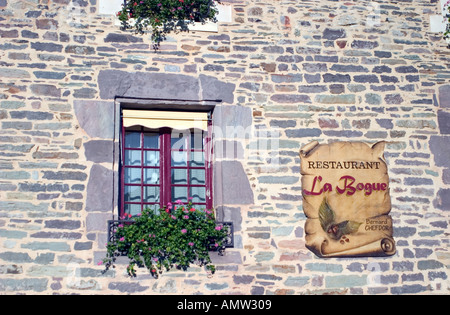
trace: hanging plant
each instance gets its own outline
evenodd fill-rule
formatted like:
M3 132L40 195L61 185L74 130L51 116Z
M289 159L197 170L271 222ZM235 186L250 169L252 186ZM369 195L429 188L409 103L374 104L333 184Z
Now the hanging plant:
M204 23L208 21L218 22L216 18L218 11L216 2L220 3L220 0L129 0L123 5L123 9L117 13L117 15L122 24L122 29L133 29L138 33L151 32L151 36L155 49L159 48L161 42L165 40L168 33L172 32L189 31L189 25L197 22Z
M444 8L443 15L444 13L444 18L446 22L446 30L444 33L444 38L447 42L450 49L450 0L445 3Z
M215 273L215 266L211 264L211 259L209 255L209 250L218 250L221 255L225 248L223 244L228 235L227 227L221 224L215 223L214 212L210 210L196 210L190 201L187 205L177 201L175 205L170 204L156 213L152 210L146 209L139 215L135 217L127 216L130 220L120 224L115 233L116 242L108 242L106 256L99 264L105 265L105 271L114 266L116 258L121 255L126 255L129 260L127 271L130 276L136 276L136 267L146 267L156 279L164 270L168 271L173 268L187 270L191 264L203 265L209 273Z

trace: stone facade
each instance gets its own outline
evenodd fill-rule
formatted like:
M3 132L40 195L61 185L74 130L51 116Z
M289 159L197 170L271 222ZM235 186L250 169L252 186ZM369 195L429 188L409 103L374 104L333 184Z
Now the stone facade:
M219 24L219 31L173 34L156 53L147 35L142 36L119 30L112 15L99 15L99 0L0 0L0 293L79 294L344 294L449 294L450 128L450 52L440 34L429 32L429 16L439 14L438 0L380 1L357 1L221 0L232 8L232 22ZM117 218L118 107L129 99L152 106L183 107L213 106L215 128L214 199L219 219L235 222L235 246L222 257L211 254L219 269L210 279L201 268L193 267L187 272L170 272L155 280L142 269L133 280L125 275L125 264L105 273L98 264L105 252L107 219ZM299 148L313 140L325 143L338 140L376 142L387 141L386 157L389 169L394 230L398 251L392 258L320 259L305 248L299 158Z

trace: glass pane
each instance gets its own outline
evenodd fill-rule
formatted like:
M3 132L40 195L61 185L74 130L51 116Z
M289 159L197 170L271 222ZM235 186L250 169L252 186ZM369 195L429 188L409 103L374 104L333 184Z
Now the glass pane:
M157 133L144 133L144 148L149 149L159 149L159 134Z
M141 139L140 135L142 135L138 132L126 132L125 135L125 147L130 148L141 148Z
M125 213L132 214L130 215L134 216L138 214L141 213L141 205L139 204L126 204L125 203L124 208Z
M131 184L137 184L141 183L141 169L139 168L127 168L126 166L124 173L124 183Z
M172 175L171 173L172 180L172 184L183 185L187 185L188 183L187 173L187 169L172 169Z
M141 202L141 187L139 186L125 186L124 201L127 202Z
M172 151L172 166L177 167L183 166L187 166L187 152L183 151Z
M160 170L158 169L144 169L144 184L159 184Z
M144 187L144 203L158 203L160 200L160 188L151 186L150 187L146 186L148 187Z
M195 167L200 167L205 166L205 163L204 152L191 152L190 157L191 161L190 162L190 166Z
M188 201L187 191L187 187L172 187L172 202L177 202L175 201L179 200L184 203L187 203Z
M206 183L206 177L205 175L206 173L204 169L191 169L190 172L190 184L195 185L205 185Z
M173 131L171 135L171 148L174 150L185 150L187 149L186 144L187 137L190 135L190 132L183 132L185 133L178 131Z
M139 150L125 150L125 165L132 166L140 166L141 164L141 151Z
M199 150L203 150L204 146L204 135L203 131L195 130L194 133L191 134L191 149Z
M150 166L159 167L160 163L160 152L158 151L144 151L144 166Z
M205 187L191 187L190 190L190 195L192 198L192 203L206 203L206 191Z

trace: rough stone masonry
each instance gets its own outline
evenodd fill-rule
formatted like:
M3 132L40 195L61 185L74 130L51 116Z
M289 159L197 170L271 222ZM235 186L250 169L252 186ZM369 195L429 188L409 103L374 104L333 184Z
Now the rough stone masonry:
M155 53L147 33L143 36L120 30L113 15L100 14L99 7L103 0L0 0L0 294L333 294L449 294L450 128L450 52L440 34L429 32L429 16L441 14L438 0L375 1L285 0L221 0L231 7L232 21L218 24L218 32L195 31L171 35ZM214 125L220 133L215 139L214 200L217 213L222 220L233 221L235 229L235 246L222 257L212 254L219 271L210 279L202 268L193 266L186 272L170 272L155 280L143 270L132 280L125 275L126 264L105 273L97 264L104 255L107 238L106 221L117 216L118 173L118 135L116 109L120 99L156 100L171 106L208 100L222 100L214 105ZM320 259L305 248L299 159L298 152L303 145L315 140L324 143L339 141L387 142L385 155L389 170L394 232L398 251L393 257L373 258Z

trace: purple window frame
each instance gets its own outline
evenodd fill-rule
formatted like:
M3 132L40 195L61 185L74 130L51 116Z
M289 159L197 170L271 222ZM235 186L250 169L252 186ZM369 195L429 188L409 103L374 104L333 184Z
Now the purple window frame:
M187 152L187 159L186 167L182 167L172 166L172 129L168 128L162 128L150 131L140 126L140 131L130 130L122 125L121 139L122 143L121 150L120 191L120 201L119 217L123 217L125 213L125 204L141 204L141 212L147 205L151 206L156 204L157 208L162 208L170 202L175 202L172 198L172 187L187 187L188 197L190 197L191 187L205 187L205 203L193 203L201 208L212 209L213 205L213 181L212 156L213 152L212 139L212 123L208 120L208 130L204 131L206 134L202 150L192 149L190 143L192 137L187 137L188 143L185 150L178 150ZM144 187L159 187L160 191L160 198L159 203L144 203ZM141 150L141 166L135 166L125 165L125 150ZM133 168L141 170L141 184L135 184L125 183L125 168ZM144 149L144 133L159 133L159 149ZM133 186L140 187L140 202L125 202L125 186ZM159 166L144 166L144 151L159 151L160 155ZM140 132L140 148L125 147L125 140L126 132ZM187 173L187 184L178 185L172 183L172 169L186 169ZM190 180L190 169L205 169L205 185L192 184ZM152 184L144 183L144 169L159 169L159 184ZM205 163L204 167L194 167L189 164L191 152L200 152L203 151ZM194 134L191 129L190 134Z

